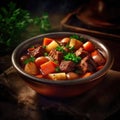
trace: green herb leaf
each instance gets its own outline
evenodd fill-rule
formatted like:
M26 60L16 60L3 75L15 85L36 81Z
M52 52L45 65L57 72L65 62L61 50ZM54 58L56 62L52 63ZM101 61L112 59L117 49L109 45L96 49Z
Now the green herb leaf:
M81 58L82 57L77 56L73 53L69 53L64 56L64 60L68 60L72 61L76 63L80 62Z
M26 64L30 62L34 62L35 60L35 58L33 57L31 57L27 59L24 61L24 64Z
M70 38L73 38L78 40L80 37L78 35L74 34L75 35L71 35Z
M51 29L51 25L49 19L49 17L47 13L45 13L41 16L39 25L40 27L40 32L43 33L47 32Z
M74 50L74 46L70 47L69 45L69 50L72 52Z
M48 53L46 52L45 51L44 56L48 56Z
M63 46L58 46L57 45L56 50L61 52L65 54L66 52Z
M6 48L13 49L20 43L21 43L23 39L22 38L24 34L25 31L27 30L28 26L32 25L36 25L36 23L39 30L40 28L40 33L44 33L50 30L51 29L51 25L49 21L49 17L48 14L44 14L40 17L31 18L29 11L19 8L17 8L16 4L14 2L10 2L6 7L1 7L0 10L0 43L4 45ZM4 52L6 50L5 48Z
M82 37L75 34L73 35L71 35L70 38L73 38L81 41L82 42L86 41L84 40L86 39Z
M56 72L60 72L60 68L58 67L56 67L55 70Z

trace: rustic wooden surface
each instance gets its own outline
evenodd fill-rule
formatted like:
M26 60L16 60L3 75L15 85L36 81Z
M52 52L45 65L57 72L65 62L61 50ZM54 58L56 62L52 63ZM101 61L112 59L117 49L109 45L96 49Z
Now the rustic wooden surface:
M81 119L82 120L94 120L98 119L99 120L103 120L110 115L120 109L120 86L119 88L120 82L120 73L115 71L110 70L108 74L104 80L98 85L94 88L82 95L75 97L76 98L60 99L50 98L43 96L40 95L30 88L18 74L14 68L10 66L10 68L0 75L0 91L1 89L0 98L0 110L1 120L5 120L9 119L14 120L20 119L25 120L47 120L56 119L61 116L61 119L59 118L61 120L62 120L62 116L63 117L69 118L73 120L79 120L80 117Z

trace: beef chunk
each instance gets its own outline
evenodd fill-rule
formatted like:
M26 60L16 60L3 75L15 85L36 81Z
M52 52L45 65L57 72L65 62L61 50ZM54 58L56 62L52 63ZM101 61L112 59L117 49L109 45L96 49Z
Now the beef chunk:
M29 54L34 57L38 57L42 55L44 55L45 50L42 46L38 46L40 47L37 47L31 51L29 51Z
M88 68L88 64L87 63L88 57L86 57L82 59L80 63L80 66L79 66L83 72L84 74L86 72Z
M74 71L76 64L74 62L70 61L65 61L63 60L60 64L60 70L64 72L69 72Z
M50 51L49 56L50 56L55 60L56 60L60 63L63 58L63 53L54 49Z
M88 52L82 49L84 48L80 47L77 51L76 49L75 55L76 53L76 56L81 56L79 57L83 58L88 55Z
M80 65L81 68L84 73L88 71L91 72L95 72L97 68L96 64L90 56L87 56L85 57L81 60Z

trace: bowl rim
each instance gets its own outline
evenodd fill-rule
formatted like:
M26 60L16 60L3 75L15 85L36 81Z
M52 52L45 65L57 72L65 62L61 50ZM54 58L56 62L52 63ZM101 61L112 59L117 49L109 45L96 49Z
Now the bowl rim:
M31 82L44 83L44 84L61 85L69 85L82 84L90 82L100 78L101 77L106 74L107 71L112 67L113 63L114 60L108 47L98 38L88 35L80 33L72 32L51 32L49 33L41 34L30 38L24 41L17 46L13 51L11 57L12 64L13 66L17 71L19 73L23 76L24 76L30 79ZM46 36L58 36L63 35L63 36L67 35L69 36L74 34L81 36L84 36L82 37L86 38L102 47L108 55L109 57L109 59L107 58L106 62L103 68L103 69L100 70L96 72L90 76L85 78L80 78L72 80L58 80L56 81L43 78L41 78L41 79L31 75L25 72L24 71L20 65L18 64L18 60L16 60L16 56L20 48L25 44L29 42L35 40L33 39L44 38Z

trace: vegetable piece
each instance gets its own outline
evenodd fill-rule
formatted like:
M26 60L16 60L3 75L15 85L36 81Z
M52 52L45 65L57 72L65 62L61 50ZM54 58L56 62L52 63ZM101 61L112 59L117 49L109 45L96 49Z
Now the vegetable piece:
M66 73L62 72L63 73L56 73L48 74L48 77L53 80L66 80L67 76L66 78Z
M43 46L45 46L52 42L53 40L53 39L45 37L43 40Z
M85 74L81 76L81 78L85 78L90 76L94 73L90 72L86 72Z
M56 67L55 71L58 72L60 72L60 68L58 67Z
M26 64L30 62L34 62L35 61L35 57L31 57L33 56L30 57L24 61L24 64Z
M97 50L96 50L92 52L91 55L93 60L99 65L103 65L105 62L105 60L101 53Z
M37 78L43 78L43 75L41 74L36 75Z
M80 41L76 39L72 38L70 41L69 45L70 47L74 47L74 49L77 49L83 45L83 42Z
M73 35L70 36L71 40L72 38L77 39L81 38L77 35L75 34Z
M58 51L63 52L61 53L66 53L65 48L62 46L57 46L56 49Z
M97 71L101 70L104 66L102 65L97 67Z
M36 75L40 72L39 71L35 63L34 62L30 62L26 64L24 68L25 72L32 75Z
M96 49L95 48L95 47L92 42L88 41L84 43L83 46L84 50L89 51L87 52L91 52Z
M67 61L69 60L72 61L76 63L80 62L81 58L82 57L77 56L73 53L69 53L64 56L64 60L68 60Z
M94 56L98 54L98 50L94 50L91 54L91 56Z
M35 64L38 66L36 67L40 67L40 65L44 63L49 61L49 59L43 56L39 57L35 59Z
M49 61L45 63L41 65L40 64L41 72L45 75L55 72L56 68L57 65L52 61Z
M79 75L77 73L73 72L69 72L68 74L67 72L67 79L71 80L69 79L75 79L79 78Z
M85 39L85 38L81 36L79 36L75 34L73 35L71 35L70 38L73 38L81 41L82 43Z
M66 37L62 39L61 42L61 43L65 43L68 44L70 40L70 38L68 37Z
M53 49L54 49L58 46L60 45L58 44L54 39L51 43L46 46L46 51L49 52Z

